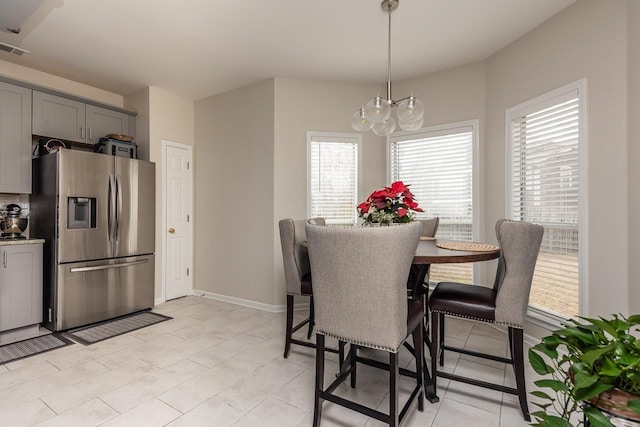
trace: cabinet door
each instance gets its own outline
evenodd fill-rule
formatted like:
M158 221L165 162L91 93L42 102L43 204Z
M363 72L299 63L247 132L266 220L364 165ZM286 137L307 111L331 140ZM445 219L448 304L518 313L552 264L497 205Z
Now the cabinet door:
M0 270L0 331L22 327L40 323L42 319L42 301L43 297L42 276L42 244L26 244L24 245L10 245L0 246L1 259Z
M31 90L6 83L0 81L0 193L31 193L31 131L30 127L31 121Z
M85 142L86 138L85 115L85 105L84 103L37 91L33 91L33 106L32 133L43 137L58 138L70 141L79 142Z
M114 133L129 135L129 115L119 112L87 104L86 109L87 130L88 134L86 143L95 144L107 134Z

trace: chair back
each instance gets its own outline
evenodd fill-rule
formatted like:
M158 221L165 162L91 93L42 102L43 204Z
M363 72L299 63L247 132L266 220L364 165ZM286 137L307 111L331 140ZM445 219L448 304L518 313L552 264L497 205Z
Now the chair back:
M290 218L279 220L279 226L281 243L287 294L301 294L302 281L302 277L310 273L310 268L307 250L303 245L306 240L306 234L305 227L308 220L294 220ZM326 221L322 218L313 218L314 222L319 225L324 225Z
M512 221L501 219L496 224L496 234L500 247L500 254L494 287L496 291L496 299L495 322L518 328L524 328L531 286L536 263L542 240L544 230L542 226L525 222Z
M416 222L406 224L375 227L321 227L307 224L308 245L314 286L314 299L316 332L322 334L344 341L395 353L407 335L407 309L406 282L420 236L421 224Z
M439 223L439 217L435 217L430 219L424 220L417 220L422 226L421 232L421 236L428 237L435 237L438 229Z

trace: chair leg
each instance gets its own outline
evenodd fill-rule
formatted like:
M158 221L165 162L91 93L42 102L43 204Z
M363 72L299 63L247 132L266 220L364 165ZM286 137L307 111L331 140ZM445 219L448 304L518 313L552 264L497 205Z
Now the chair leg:
M321 418L322 408L321 392L324 390L324 358L325 336L320 334L316 334L316 368L315 383L314 408L313 427L319 427Z
M399 374L398 357L398 353L389 352L390 362L389 370L390 388L390 393L389 397L390 401L389 420L389 425L392 427L397 427L399 422L398 401L398 378Z
M355 344L351 344L351 349L349 353L350 355L350 363L351 367L350 374L350 380L351 386L352 388L356 388L356 366L357 352L358 348Z
M418 398L418 409L421 413L424 409L424 393L423 386L424 354L423 328L424 322L423 322L412 332L415 352L415 357L417 386L420 391Z
M311 339L313 329L315 324L314 319L314 303L313 296L310 296L310 300L309 319L309 325L308 330L307 339Z
M509 334L510 338L513 337L513 352L514 356L513 360L517 391L520 404L524 419L528 422L530 421L530 416L527 403L527 398L525 376L525 372L523 348L523 329L509 327Z
M511 328L509 328L508 337L509 350L510 354L510 357L513 361L514 357L514 353L513 334Z
M284 358L288 358L291 346L292 331L293 327L294 295L287 295L286 310L286 324L285 341Z
M438 336L439 326L439 313L432 312L430 325L431 331L431 346L430 350L431 356L431 374L434 394L437 393L437 385L436 387L437 379L438 357L438 352L439 340Z
M344 341L339 341L338 345L338 349L339 365L341 369L345 359L345 350L346 342Z
M445 349L444 351L445 339L445 316L443 313L439 313L439 341L440 339L439 346L440 352L439 356L439 360L440 366L444 366L444 355Z

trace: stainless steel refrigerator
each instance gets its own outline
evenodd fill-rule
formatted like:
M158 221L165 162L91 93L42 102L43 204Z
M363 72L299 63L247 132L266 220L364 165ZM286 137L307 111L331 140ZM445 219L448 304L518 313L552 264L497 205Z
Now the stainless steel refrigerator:
M155 195L155 163L83 151L62 149L56 153L43 156L33 160L33 192L30 198L30 236L45 239L44 252L44 325L51 330L64 330L104 320L153 307L154 301Z

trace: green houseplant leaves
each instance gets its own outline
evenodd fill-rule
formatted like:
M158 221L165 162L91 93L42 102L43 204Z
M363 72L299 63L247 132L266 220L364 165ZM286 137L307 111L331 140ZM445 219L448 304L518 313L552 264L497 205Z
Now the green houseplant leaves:
M637 327L640 323L640 315L634 315L627 318L620 315L614 315L608 319L580 318L585 324L572 319L529 350L530 364L537 374L545 378L534 382L539 389L531 393L538 399L532 403L540 409L531 414L535 421L532 425L545 426L573 426L572 422L583 423L582 413L594 427L613 425L597 406L601 395L614 389L620 389L638 397L627 402L626 407L640 415L640 340L633 335L639 331Z

